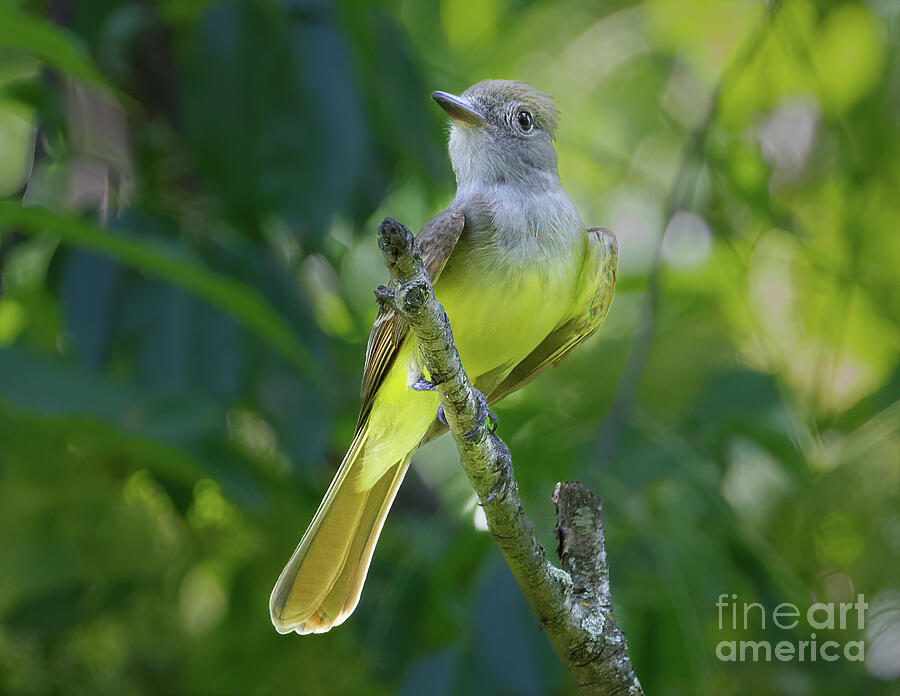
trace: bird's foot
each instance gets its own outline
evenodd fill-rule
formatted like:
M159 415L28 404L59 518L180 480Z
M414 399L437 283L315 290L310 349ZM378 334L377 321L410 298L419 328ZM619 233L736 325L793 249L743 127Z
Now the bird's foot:
M490 420L490 432L495 433L498 423L498 418L494 412L489 408L486 398L483 393L473 387L472 389L478 403L479 412L476 427L469 433L461 437L467 440L474 438L478 431L482 423L486 420ZM414 391L436 391L435 385L423 377L419 377L411 386ZM446 419L443 406L439 405L437 412L437 417L440 423L444 425L449 425Z
M470 433L462 436L463 440L469 440L475 438L481 426L485 420L490 420L490 426L489 432L493 434L496 430L498 423L498 419L495 413L490 409L486 398L482 392L472 387L472 390L478 403L479 413L476 425Z
M426 380L424 376L420 376L411 386L412 389L416 391L436 391L436 386L430 381Z
M426 380L424 376L420 376L411 386L412 389L416 391L436 391L435 384L427 380ZM437 412L437 417L440 423L446 426L448 423L445 416L443 406L439 405Z

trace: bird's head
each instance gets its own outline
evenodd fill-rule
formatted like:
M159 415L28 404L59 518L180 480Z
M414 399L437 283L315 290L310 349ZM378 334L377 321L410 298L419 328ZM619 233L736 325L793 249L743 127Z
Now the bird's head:
M438 91L431 95L451 118L449 149L452 164L459 186L492 185L506 182L527 186L541 186L558 181L556 153L553 144L558 112L549 96L522 82L499 80L485 80L468 88L460 96Z

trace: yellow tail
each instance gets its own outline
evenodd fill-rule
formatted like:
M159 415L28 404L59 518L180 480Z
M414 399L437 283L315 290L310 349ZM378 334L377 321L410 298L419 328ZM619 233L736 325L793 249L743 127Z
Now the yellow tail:
M367 482L361 477L366 451L366 437L364 428L357 435L342 463L309 527L279 578L270 597L270 613L273 624L280 633L295 631L301 634L325 632L346 620L356 607L382 526L407 469L412 453L390 466L380 478L373 482Z

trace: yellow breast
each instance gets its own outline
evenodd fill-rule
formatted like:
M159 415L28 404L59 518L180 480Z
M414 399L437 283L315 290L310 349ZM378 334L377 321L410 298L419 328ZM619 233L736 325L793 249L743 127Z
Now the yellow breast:
M462 362L471 379L505 364L510 368L534 349L557 324L569 308L573 294L576 269L569 259L558 259L551 263L529 265L513 269L506 268L484 269L477 276L463 264L456 264L446 269L435 286L436 295L448 314Z

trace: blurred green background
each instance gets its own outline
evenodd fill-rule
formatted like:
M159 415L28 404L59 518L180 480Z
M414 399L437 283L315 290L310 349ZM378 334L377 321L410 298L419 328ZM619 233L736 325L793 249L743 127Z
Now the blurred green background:
M573 691L479 518L451 441L445 438L420 452L385 528L360 606L349 622L323 637L277 636L269 623L267 597L353 435L365 341L376 309L371 290L387 277L373 237L378 220L390 214L417 228L453 198L444 115L427 97L433 89L457 91L490 76L525 80L553 95L562 113L557 144L563 181L587 223L613 228L620 247L618 287L609 317L597 335L560 366L499 406L500 434L510 446L526 508L546 549L554 550L551 489L558 479L581 478L606 498L615 607L647 694L895 695L900 693L900 8L897 2L785 2L516 0L33 1L0 3L0 660L1 694L564 694ZM866 662L720 662L714 651L720 640L809 640L810 629L719 630L715 602L723 592L773 609L779 602L847 601L862 592L871 605L866 630L818 631L818 640L867 640Z

